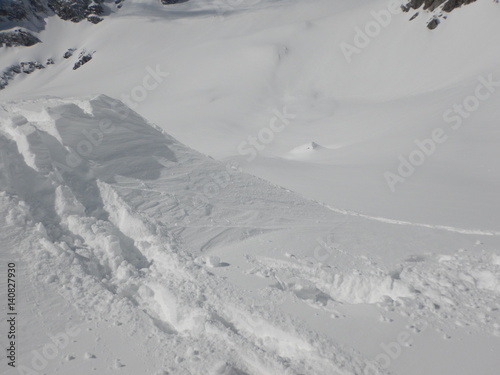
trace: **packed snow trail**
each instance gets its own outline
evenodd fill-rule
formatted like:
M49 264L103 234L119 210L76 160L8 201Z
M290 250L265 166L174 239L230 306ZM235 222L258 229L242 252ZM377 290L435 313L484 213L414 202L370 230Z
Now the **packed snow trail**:
M365 218L371 220L377 221L390 224L399 225L411 226L441 230L457 233L470 235L489 236L500 236L500 231L493 231L474 229L465 229L448 226L417 223L405 221L386 218L367 215L360 213L352 211L332 207L328 205L325 205L326 207L335 212L343 214L352 216Z

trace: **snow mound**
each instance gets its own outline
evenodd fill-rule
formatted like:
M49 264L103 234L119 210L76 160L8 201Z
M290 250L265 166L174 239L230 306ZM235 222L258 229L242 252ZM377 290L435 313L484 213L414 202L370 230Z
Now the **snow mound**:
M312 158L315 156L328 149L315 142L311 142L304 144L293 149L288 152L285 156L285 158L292 159L307 159Z

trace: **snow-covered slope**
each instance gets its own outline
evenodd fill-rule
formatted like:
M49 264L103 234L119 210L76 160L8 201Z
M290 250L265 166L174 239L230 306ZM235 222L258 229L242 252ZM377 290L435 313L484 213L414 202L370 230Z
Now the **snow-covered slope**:
M497 120L500 79L498 39L500 4L489 0L479 0L443 16L435 31L425 26L441 9L396 12L386 0L303 0L243 1L193 0L167 6L148 0L126 0L118 5L106 2L111 14L98 24L69 22L50 15L37 35L42 42L29 47L0 47L0 206L1 274L10 261L18 266L19 340L18 362L28 374L212 374L216 375L307 374L369 374L440 375L497 374L500 327L500 203L499 134ZM6 288L0 290L0 299L7 301Z
M118 11L99 24L65 22L55 17L49 18L45 29L39 36L45 43L22 49L5 49L0 56L0 66L5 67L25 61L44 62L51 57L55 63L33 73L16 75L7 88L0 92L0 99L15 99L49 94L63 97L101 93L122 99L144 116L189 146L218 159L237 158L243 169L312 198L351 210L393 219L477 229L498 230L500 204L496 193L500 179L495 163L498 156L496 123L497 89L476 108L474 100L466 104L473 112L454 113L454 107L475 94L481 78L498 82L500 52L494 48L499 32L500 5L492 1L482 0L454 10L436 31L425 29L427 18L422 10L416 19L409 21L413 13L391 14L375 37L362 38L358 33L377 22L372 12L388 15L387 1L283 1L240 3L209 1L192 1L166 6L146 1L130 0ZM415 142L430 138L437 128L444 129L446 138L424 162L416 158L417 168L400 177L398 168L418 147ZM326 158L309 163L286 158L289 151L312 140L332 150ZM277 112L290 114L284 130L270 134L267 129L274 120L282 128ZM81 55L94 57L77 70L72 70ZM66 60L62 55L71 47L77 50ZM251 145L248 137L258 137L258 146ZM399 176L398 180L388 180L386 172ZM353 46L355 53L345 53L346 45ZM151 80L151 71L155 72L157 80ZM462 121L462 127L455 128L456 121Z
M385 373L387 368L406 374L467 374L474 370L484 374L495 374L499 329L500 242L498 233L461 233L453 228L420 227L400 222L389 223L324 206L239 171L236 166L222 164L189 149L114 99L99 96L79 99L43 99L2 104L0 133L2 174L0 178L3 262L16 261L19 270L23 345L18 354L18 365L47 374L123 373L128 374L360 374ZM449 355L456 356L472 344L485 349L450 363ZM51 337L63 337L57 354L50 353ZM389 358L380 342L400 352Z

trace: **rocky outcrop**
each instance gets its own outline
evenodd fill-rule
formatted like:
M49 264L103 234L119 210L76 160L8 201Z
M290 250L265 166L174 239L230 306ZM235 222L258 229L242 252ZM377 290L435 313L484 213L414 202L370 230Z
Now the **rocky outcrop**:
M73 70L77 70L78 69L83 65L90 61L93 58L92 53L88 53L84 51L82 51L77 62L74 64L73 69Z
M449 0L444 4L443 9L446 12L450 12L456 8L463 6L461 5L466 5L476 1L477 0Z
M35 61L29 62L23 62L11 66L5 70L0 74L0 90L5 88L8 84L10 80L14 79L16 75L23 74L30 74L37 70L44 69L45 67L44 65Z
M409 11L411 9L418 9L423 6L423 9L426 10L432 11L443 5L443 11L450 12L457 8L463 6L461 5L466 5L476 1L477 0L411 0L402 8L406 11Z
M64 53L63 58L66 59L70 58L72 56L76 49L74 48L70 48Z
M37 70L45 69L45 68L58 63L52 58L47 58L45 65L36 61L21 62L10 66L0 73L0 90L4 89L17 75L30 74ZM94 51L89 52L85 50L81 50L77 60L75 56L72 58L76 60L73 66L73 70L77 70L90 61L93 57ZM70 59L76 50L75 48L69 48L63 56L64 59ZM61 61L63 60L55 59Z
M33 32L39 32L44 28L45 24L44 20L48 15L55 14L64 20L68 20L74 22L79 22L86 20L92 23L98 23L102 21L102 17L105 13L104 0L0 0L0 29L5 28L11 29L20 27ZM35 36L24 33L22 34L11 35L7 41L6 36L3 37L4 45L19 46L28 46L35 42L40 42Z
M77 23L84 20L96 24L102 21L104 15L108 13L104 4L105 0L0 0L0 31L3 28L24 27L38 33L44 26L44 19L49 15L54 13L62 19ZM4 38L4 43L0 45L21 46L26 46L33 45L29 43L40 42L34 35L16 35L11 38L17 38L19 42L13 41L9 42ZM188 0L160 0L165 5L185 2ZM116 7L120 8L124 0L114 0Z
M431 20L427 25L427 26L430 30L434 30L440 23L440 21L438 17L435 17L431 19Z
M102 21L103 19L103 18L93 14L87 17L87 21L91 22L92 23L96 24Z
M0 21L17 21L24 20L28 19L32 17L37 17L37 13L46 11L46 7L43 1L46 0L5 0L0 3Z
M102 5L103 0L98 0L94 1L88 0L48 0L48 7L61 18L64 20L69 20L75 22L79 22L91 16L100 16L104 13L104 9Z
M409 0L406 4L402 6L403 11L407 12L413 9L418 9L422 8L427 11L431 12L432 16L427 23L427 27L431 30L433 30L441 23L442 19L446 19L442 12L448 13L459 7L475 2L477 0ZM418 15L418 11L409 19L411 20L415 19ZM494 0L497 2L499 0Z
M15 28L13 29L0 32L0 47L7 46L5 47L24 46L31 46L37 43L42 42L28 30L21 28Z

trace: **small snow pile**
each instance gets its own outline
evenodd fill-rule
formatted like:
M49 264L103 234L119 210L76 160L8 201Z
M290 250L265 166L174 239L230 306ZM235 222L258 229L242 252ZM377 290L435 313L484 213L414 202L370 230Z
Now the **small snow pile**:
M311 158L327 149L315 142L310 142L305 144L304 144L293 149L288 152L285 156L285 158L292 159L307 159Z
M206 265L212 268L215 268L220 266L221 262L219 257L215 256L207 256L206 259Z

